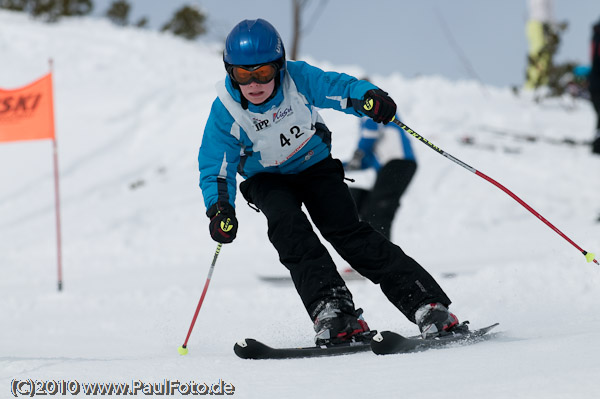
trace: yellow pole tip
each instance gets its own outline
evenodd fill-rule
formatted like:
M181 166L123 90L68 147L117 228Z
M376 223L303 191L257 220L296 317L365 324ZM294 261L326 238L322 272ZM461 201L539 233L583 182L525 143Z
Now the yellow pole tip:
M178 349L178 353L181 355L185 355L188 354L188 349L182 346L181 345Z
M595 259L595 254L588 252L585 256L588 263L591 262L593 262Z

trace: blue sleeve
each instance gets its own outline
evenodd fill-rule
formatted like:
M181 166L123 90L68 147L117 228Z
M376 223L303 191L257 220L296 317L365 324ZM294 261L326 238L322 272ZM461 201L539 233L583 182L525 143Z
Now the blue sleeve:
M311 104L319 108L328 108L333 109L357 116L361 116L348 102L349 99L362 99L367 91L373 89L377 89L377 87L367 81L361 80L343 73L333 72L326 72L318 68L301 61L287 61L287 68L299 91L307 100Z
M380 137L379 129L379 125L370 118L364 117L366 118L361 119L360 126L360 139L358 143L358 148L366 154L372 153L376 144Z
M200 176L200 186L204 199L205 205L207 209L217 202L226 201L235 207L235 200L237 183L236 179L237 169L240 159L241 146L239 141L240 129L219 99L217 98L214 102L205 128L198 157Z

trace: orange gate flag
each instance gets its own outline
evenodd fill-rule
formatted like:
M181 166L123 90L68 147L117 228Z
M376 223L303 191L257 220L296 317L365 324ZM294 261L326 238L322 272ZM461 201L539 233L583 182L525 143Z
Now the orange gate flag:
M52 88L52 74L48 73L47 75L28 85L21 88L10 90L0 89L0 142L49 139L55 139Z

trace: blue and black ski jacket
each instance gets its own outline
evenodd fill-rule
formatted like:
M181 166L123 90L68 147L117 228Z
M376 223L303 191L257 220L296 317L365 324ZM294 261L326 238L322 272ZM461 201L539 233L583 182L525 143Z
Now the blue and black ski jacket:
M228 202L234 207L237 186L236 173L248 178L258 173L296 174L328 157L331 151L331 134L317 112L317 108L330 108L357 116L363 116L350 105L350 99L362 99L367 91L378 88L370 83L342 73L324 71L301 61L288 61L275 95L265 103L257 106L249 102L246 109L241 106L241 92L234 88L229 77L217 84L218 96L213 103L205 129L198 157L200 176L200 184L207 209L217 202Z

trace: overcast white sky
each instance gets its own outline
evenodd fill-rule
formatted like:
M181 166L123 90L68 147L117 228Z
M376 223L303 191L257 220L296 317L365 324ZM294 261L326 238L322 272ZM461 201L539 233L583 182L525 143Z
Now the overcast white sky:
M526 0L372 0L368 1L350 0L309 0L309 6L304 15L305 34L300 49L300 57L305 56L339 65L359 65L370 74L387 74L398 72L407 77L423 74L437 74L452 79L480 79L485 83L502 86L523 84L527 44L524 28L527 17ZM185 4L196 4L207 14L209 31L205 38L221 42L236 23L244 19L264 18L273 24L279 31L289 52L291 48L292 28L291 0L129 0L132 5L132 21L144 15L149 17L152 28L158 28L172 16L174 10ZM569 22L569 28L564 35L557 61L571 60L583 64L589 64L589 45L592 24L600 19L600 0L554 0L556 20ZM100 15L105 12L112 0L95 0L95 14Z

